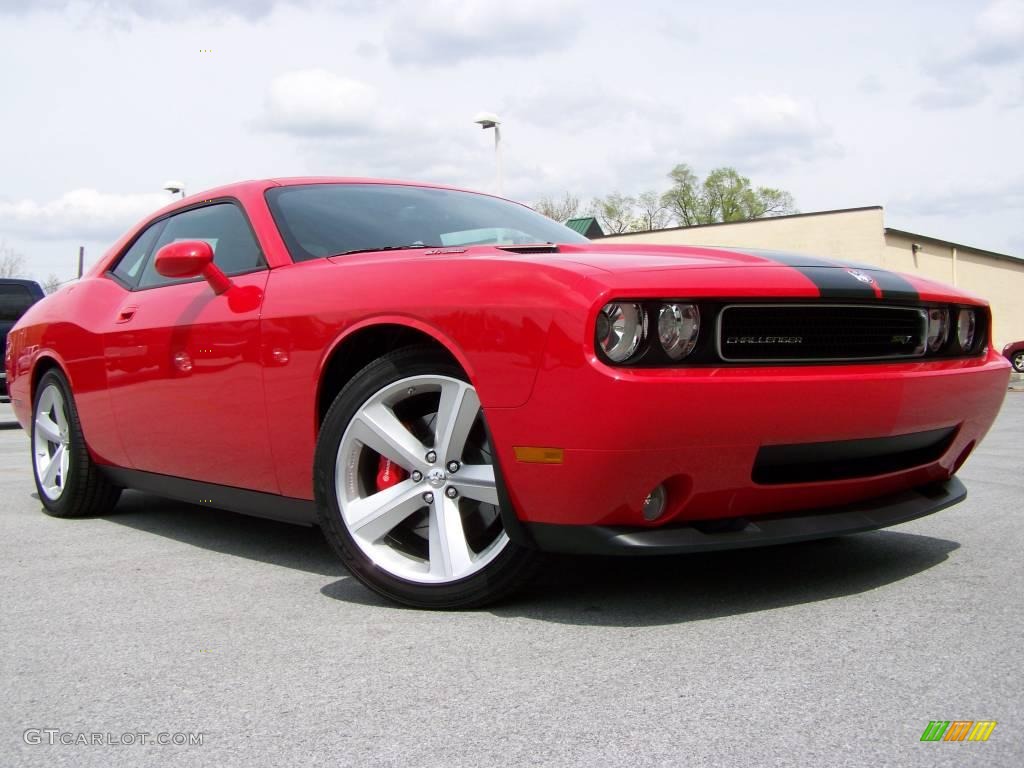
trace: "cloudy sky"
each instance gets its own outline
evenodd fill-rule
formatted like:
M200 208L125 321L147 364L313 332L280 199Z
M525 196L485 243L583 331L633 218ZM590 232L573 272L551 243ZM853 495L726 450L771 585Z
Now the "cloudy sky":
M72 277L79 243L91 262L129 225L171 199L161 188L166 179L182 179L190 192L245 178L316 174L422 179L488 190L494 185L493 136L471 123L478 110L493 110L503 119L507 196L526 202L569 191L585 199L615 191L634 193L667 187L665 173L686 161L700 173L728 163L761 184L788 188L802 211L883 204L888 225L1024 257L1024 0L881 2L691 2L687 0L388 0L139 0L135 2L0 0L0 240L24 255L32 275Z

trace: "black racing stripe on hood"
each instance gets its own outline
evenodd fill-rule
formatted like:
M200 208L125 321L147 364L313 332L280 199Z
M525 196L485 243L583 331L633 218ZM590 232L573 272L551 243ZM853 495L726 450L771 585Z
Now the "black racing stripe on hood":
M919 299L919 293L909 280L898 274L880 269L871 265L843 260L829 260L805 255L771 251L752 250L751 253L798 270L818 286L822 298L879 298L885 300L915 301ZM847 270L864 273L875 281L878 291L868 283L862 282Z
M817 286L822 298L837 299L856 299L873 300L880 297L871 283L862 282L845 269L832 266L825 267L811 266L793 266Z
M875 281L881 291L881 299L915 301L920 298L920 294L910 281L899 274L877 269L864 270Z
M844 268L840 267L836 262L804 255L765 251L759 251L755 254L797 270L815 284L822 298L835 299L851 299L872 300L878 297L874 287L869 283L862 282Z

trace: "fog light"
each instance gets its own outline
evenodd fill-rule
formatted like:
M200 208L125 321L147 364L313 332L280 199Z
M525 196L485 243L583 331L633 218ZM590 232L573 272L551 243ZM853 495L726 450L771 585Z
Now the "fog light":
M658 484L645 499L643 503L643 518L648 521L653 521L657 519L662 515L666 508L667 494L666 490L663 484Z

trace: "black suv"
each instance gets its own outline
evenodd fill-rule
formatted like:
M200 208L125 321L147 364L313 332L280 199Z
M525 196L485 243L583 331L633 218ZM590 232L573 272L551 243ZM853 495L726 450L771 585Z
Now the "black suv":
M39 284L31 280L7 278L0 278L0 361L5 358L7 338L7 334L16 322L26 311L30 306L44 297L44 293ZM6 372L0 362L0 397L8 398Z

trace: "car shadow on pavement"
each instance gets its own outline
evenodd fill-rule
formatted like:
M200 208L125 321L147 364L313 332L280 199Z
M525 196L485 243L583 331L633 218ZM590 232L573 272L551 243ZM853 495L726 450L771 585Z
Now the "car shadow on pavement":
M171 500L134 491L125 491L115 510L101 519L205 549L329 577L348 577L348 572L330 548L317 527L309 527L263 519Z
M565 624L604 626L649 626L703 620L831 599L886 586L913 576L945 561L960 544L948 540L896 531L885 530L820 541L755 549L660 557L623 557L547 556L544 567L531 583L503 602L485 609L498 617L518 617ZM320 591L326 597L354 604L378 606L389 604L352 578L325 541L318 528L281 523L175 501L127 490L113 513L103 516L104 520L208 550L333 578Z
M599 626L650 626L704 620L832 599L883 587L916 575L945 561L960 543L943 539L895 531L877 531L831 539L771 547L676 556L623 558L554 556L532 584L507 601L490 609L496 616L519 617L558 623Z

